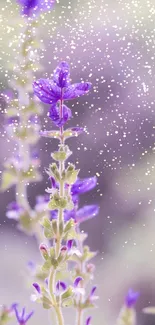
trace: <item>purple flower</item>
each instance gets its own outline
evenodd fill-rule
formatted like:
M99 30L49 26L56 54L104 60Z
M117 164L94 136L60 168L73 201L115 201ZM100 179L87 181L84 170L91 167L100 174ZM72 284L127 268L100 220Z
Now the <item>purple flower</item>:
M74 288L77 288L79 284L83 279L83 278L79 276L79 277L76 278L74 282Z
M14 304L13 307L16 317L17 321L18 321L19 325L25 325L29 319L30 319L34 312L33 311L28 314L26 314L25 309L24 307L21 312L21 314L18 309L18 307L17 309L18 304Z
M38 283L33 283L33 287L36 289L37 293L41 294L39 293L41 293L41 289Z
M6 216L10 219L18 220L20 218L21 214L25 213L24 212L24 210L22 206L20 206L17 202L14 202L10 203L7 207L7 209Z
M80 223L90 219L94 217L98 214L99 210L99 206L97 205L88 205L76 211L76 209L74 209L69 211L65 211L64 217L66 222L67 221L71 219L71 218L75 220L76 223Z
M62 106L62 116L60 116L60 111L57 105L55 104L53 105L52 105L50 109L49 116L50 118L57 127L61 127L62 126L72 117L72 113L70 109L71 108L69 108L65 105Z
M71 239L67 241L67 247L68 251L70 251L72 247L73 243L73 241L75 240Z
M36 201L35 210L40 213L44 212L47 208L48 204L50 200L49 195L40 195L36 197Z
M88 317L86 321L86 325L90 325L90 324L92 317Z
M86 83L82 82L71 85L70 82L70 76L69 65L65 62L61 62L58 67L54 70L53 80L45 79L40 79L33 83L34 92L37 97L44 103L51 104L51 108L49 114L49 116L55 124L56 126L61 127L67 122L72 115L70 109L66 106L62 104L64 100L69 100L83 95L87 93L91 88L91 84L87 82ZM57 102L61 101L60 102L60 107L57 107Z
M49 10L52 9L55 2L55 0L17 0L18 2L22 7L22 14L27 15L25 16L32 17L38 15L41 13Z
M35 274L36 269L36 265L33 261L29 261L27 264L28 269L34 274Z
M132 308L135 304L136 303L139 296L139 292L135 292L131 289L129 289L128 293L125 299L125 303L127 307L128 308Z
M71 194L74 195L78 194L82 194L88 191L89 191L95 187L97 183L97 179L95 175L94 177L82 179L77 179L77 181L72 185L71 190Z
M67 287L65 283L61 281L58 281L56 285L56 290L58 294L61 290L64 291L65 291Z

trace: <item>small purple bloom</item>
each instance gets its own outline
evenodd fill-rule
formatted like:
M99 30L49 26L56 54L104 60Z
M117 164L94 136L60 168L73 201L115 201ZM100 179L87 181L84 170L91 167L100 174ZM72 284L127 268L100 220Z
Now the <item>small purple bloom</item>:
M13 307L16 317L17 321L18 321L19 325L25 325L27 322L31 317L34 313L33 311L28 314L26 314L25 309L24 307L21 312L21 314L18 309L18 307L17 309L18 304L14 304Z
M46 11L48 11L53 8L53 6L55 2L55 0L17 0L18 2L22 7L22 14L23 14L29 17L32 17Z
M34 273L36 270L36 265L33 261L29 261L27 264L28 269L32 272Z
M57 219L58 215L58 210L50 210L50 220Z
M65 283L61 281L58 281L56 285L56 288L57 292L61 292L59 291L61 290L65 291L67 287Z
M38 197L37 195L36 201L35 210L40 213L41 213L47 209L47 206L50 200L49 195L39 195Z
M128 293L125 299L125 303L128 308L132 308L135 304L136 303L139 296L139 292L135 292L131 289L129 289Z
M17 202L13 202L11 203L7 206L7 210L6 215L8 219L12 219L17 220L19 219L22 213L24 213L24 211L23 207L21 207Z
M69 85L70 81L70 76L69 65L65 62L61 62L59 66L55 69L54 73L53 80L57 85L58 87L63 88L67 87Z
M38 283L33 283L33 286L39 294L41 293L41 289Z
M90 296L88 297L93 298L95 292L97 288L96 286L93 286L92 291L91 289Z
M77 288L79 284L83 279L83 278L79 276L79 277L76 278L74 282L74 288Z
M71 108L69 108L65 105L62 106L62 118L60 115L60 111L59 107L54 104L54 105L51 106L49 113L49 115L48 115L53 122L57 127L61 127L62 126L72 117L72 113L70 109Z
M70 251L72 247L73 243L74 240L70 239L72 240L68 240L67 243L67 247L68 251Z
M90 325L90 324L92 317L88 317L86 321L86 325Z
M54 177L51 176L50 179L52 188L57 189L59 187L57 183L54 178Z
M65 210L64 213L64 219L65 221L69 221L71 219L75 220L76 216L76 210L74 209L72 210Z
M94 177L82 179L77 179L77 181L72 185L71 190L71 194L75 195L76 194L82 194L88 191L89 191L95 187L97 183L97 179L95 175Z

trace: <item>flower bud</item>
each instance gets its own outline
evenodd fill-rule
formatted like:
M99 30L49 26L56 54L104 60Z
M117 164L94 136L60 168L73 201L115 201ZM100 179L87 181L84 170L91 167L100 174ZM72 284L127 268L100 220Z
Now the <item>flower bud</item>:
M45 244L41 244L39 248L42 255L45 260L47 260L49 256L48 253L47 246Z

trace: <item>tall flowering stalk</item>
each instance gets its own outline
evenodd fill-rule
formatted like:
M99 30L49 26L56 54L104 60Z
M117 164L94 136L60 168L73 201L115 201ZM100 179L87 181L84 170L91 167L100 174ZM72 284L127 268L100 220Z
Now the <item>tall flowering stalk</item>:
M39 39L38 34L39 15L43 12L52 8L54 4L55 0L17 0L21 6L21 12L24 20L24 30L19 36L18 52L13 66L13 77L9 84L14 90L5 93L5 98L7 102L6 115L6 130L8 137L12 139L15 143L12 157L7 160L5 164L5 169L3 173L1 187L3 191L8 189L14 184L16 188L16 201L8 205L7 218L13 218L19 221L19 226L22 230L36 235L36 237L40 239L41 233L38 221L42 215L42 206L39 211L38 205L41 198L37 198L36 207L32 210L28 201L27 192L27 186L32 182L40 181L42 178L38 168L40 163L34 147L37 143L39 139L39 134L40 126L39 117L42 113L42 109L39 103L33 94L32 84L34 80L34 76L35 72L41 69L40 62L40 51L42 48L42 44Z
M37 281L33 285L38 295L32 297L42 303L45 308L52 308L56 311L58 325L63 325L64 323L62 308L68 306L74 306L77 311L77 325L83 325L83 311L88 308L94 306L95 294L96 287L93 287L90 293L87 293L86 288L87 283L92 277L94 266L88 263L90 259L95 256L95 252L90 252L89 247L83 245L86 235L80 233L80 223L97 215L99 209L97 205L85 206L79 210L78 206L79 200L79 195L84 193L90 190L96 186L96 177L92 177L84 180L78 178L79 170L76 170L74 165L70 163L67 164L67 160L72 153L65 141L70 137L77 136L84 130L79 127L74 127L64 130L64 126L72 116L71 110L64 102L86 94L91 89L91 84L87 82L83 83L70 84L70 71L69 66L66 62L62 62L54 71L53 80L40 79L33 84L35 95L43 102L50 105L48 116L59 130L45 131L41 132L42 136L59 139L59 149L51 154L52 157L55 162L51 163L47 172L51 182L51 187L46 190L50 195L48 208L51 212L51 216L50 220L45 217L42 222L45 237L53 240L53 244L50 248L43 244L40 245L40 251L45 261L42 269L46 281L40 285ZM63 280L69 270L71 284L66 284ZM70 269L70 262L75 263L75 267ZM90 317L86 320L86 324L90 324Z

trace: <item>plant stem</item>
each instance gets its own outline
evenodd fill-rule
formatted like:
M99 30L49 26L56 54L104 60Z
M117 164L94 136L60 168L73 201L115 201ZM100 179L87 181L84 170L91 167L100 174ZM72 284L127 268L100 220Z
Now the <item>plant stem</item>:
M50 275L49 282L49 288L52 298L54 302L54 306L57 318L57 321L58 325L64 325L64 320L61 309L61 301L60 299L58 303L55 298L54 293L56 287L55 278L56 274L56 270L52 270ZM61 240L62 242L61 236L59 232L59 227L61 222L63 222L63 209L61 208L60 207L59 211L57 223L58 232L56 241L55 246L55 254L57 259L59 255L61 247ZM64 181L61 180L60 183L59 194L60 192L60 197L63 197L64 195ZM61 177L63 169L64 169L64 164L63 162L59 162L59 167L60 177ZM61 98L60 105L60 116L62 119L63 111L63 101ZM60 143L62 146L63 142L62 136L63 132L63 127L60 127L61 139ZM61 92L61 96L62 98L62 94Z
M77 325L82 325L83 319L83 311L80 307L80 306L82 302L82 295L80 295L79 304L79 306L77 308ZM81 273L85 273L85 263L86 262L82 261L80 263L79 261L80 271ZM81 253L82 255L83 253L83 246L81 241L79 240L77 240L77 247ZM78 224L76 227L76 230L79 235L80 233L80 229Z

